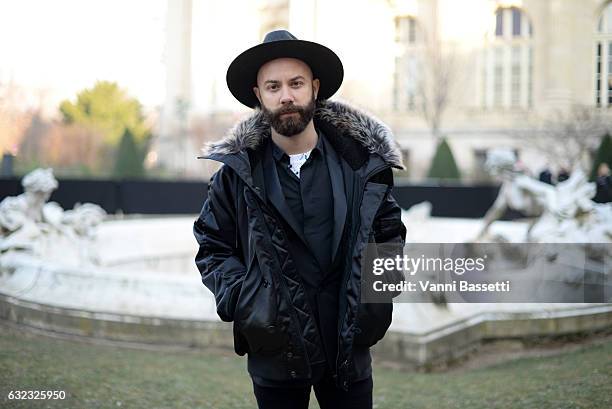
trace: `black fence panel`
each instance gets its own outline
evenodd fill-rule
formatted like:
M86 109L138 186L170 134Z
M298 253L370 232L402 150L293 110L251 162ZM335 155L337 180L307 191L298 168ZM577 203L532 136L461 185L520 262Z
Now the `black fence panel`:
M203 181L178 181L132 180L115 181L109 180L77 180L65 179L59 181L59 188L51 195L51 200L57 202L65 209L72 209L77 202L91 202L99 205L111 214L120 211L127 214L198 214L207 195L207 183ZM499 186L487 185L470 186L466 185L407 184L402 181L397 181L392 194L402 208L408 208L415 204L425 201L432 202L432 216L444 217L481 218L493 203L499 191ZM0 179L0 200L7 196L14 196L22 193L20 182L17 178ZM523 215L508 210L502 219L511 220Z
M116 213L119 208L119 195L117 182L106 180L86 180L67 179L63 180L59 180L59 186L52 194L50 200L57 202L66 210L73 208L76 203L94 203L100 205L107 213Z
M206 197L207 183L199 181L150 181L146 180L130 181L96 180L83 180L61 179L58 188L52 194L50 200L59 203L63 209L72 209L76 203L94 203L102 207L106 212L113 214L119 211L128 214L191 214L198 213ZM23 190L19 179L0 179L0 200L7 196L15 196L21 194Z
M475 218L483 216L493 203L500 187L494 186L445 186L423 185L395 185L393 192L394 196L402 208L408 208L413 205L424 201L428 201L432 203L432 216L439 217L458 217Z
M118 182L120 206L124 213L159 214L194 214L199 213L207 195L207 186L206 182L186 181L175 182L167 181L125 181Z
M19 179L9 178L0 178L0 201L5 197L10 196L15 196L20 194L24 191L21 185L21 181Z

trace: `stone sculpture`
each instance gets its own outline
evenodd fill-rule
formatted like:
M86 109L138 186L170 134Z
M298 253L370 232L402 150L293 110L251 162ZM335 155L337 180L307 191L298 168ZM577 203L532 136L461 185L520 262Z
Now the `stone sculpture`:
M595 184L589 183L582 169L576 168L568 179L554 186L534 179L517 166L517 159L515 153L506 149L493 149L487 156L485 166L490 173L503 181L497 199L484 217L484 224L475 241L483 241L487 236L489 228L494 221L500 218L507 208L519 211L528 216L533 218L527 231L525 241L530 242L574 242L578 243L595 242L612 242L612 207L608 204L597 204L590 199L595 195ZM493 241L504 241L503 237L496 237Z
M80 265L95 264L97 259L94 248L95 232L96 226L102 222L106 213L101 207L91 203L77 204L73 210L65 211L55 202L48 202L53 191L59 186L51 168L35 170L25 176L22 181L24 193L14 197L8 197L0 202L0 255L17 253L51 261L59 261L64 264L76 266Z

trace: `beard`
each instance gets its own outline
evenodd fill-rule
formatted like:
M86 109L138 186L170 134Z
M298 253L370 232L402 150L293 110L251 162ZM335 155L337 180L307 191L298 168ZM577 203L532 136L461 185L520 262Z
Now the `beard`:
M315 106L315 98L313 93L311 101L304 106L290 105L284 106L276 110L268 110L262 103L262 113L273 129L279 134L286 137L291 137L300 133L305 129L314 116ZM298 115L293 115L282 117L282 114L295 113Z

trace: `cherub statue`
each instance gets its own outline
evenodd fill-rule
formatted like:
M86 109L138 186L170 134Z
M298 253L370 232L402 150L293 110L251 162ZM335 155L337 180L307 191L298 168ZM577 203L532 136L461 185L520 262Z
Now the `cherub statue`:
M0 204L0 255L11 251L24 252L42 259L60 261L71 264L95 263L97 259L93 246L96 226L102 221L106 213L101 207L90 203L75 206L73 210L65 212L60 205L54 202L47 202L54 190L58 187L58 183L53 174L52 169L37 169L25 176L21 182L25 192L15 197L7 197Z
M485 168L489 172L503 181L497 197L491 208L487 212L484 218L484 225L474 241L482 241L485 237L491 224L500 218L508 208L519 211L528 216L536 217L542 215L548 203L554 196L554 187L539 181L525 174L524 170L519 167L516 155L511 149L495 148L488 153ZM528 234L535 223L534 219L528 230Z
M502 216L505 210L509 208L523 212L525 215L534 217L529 226L526 236L526 242L574 242L579 243L612 241L612 207L595 203L591 199L595 194L596 188L594 183L589 183L585 174L580 168L574 169L568 179L553 186L530 177L517 167L516 155L512 151L505 149L493 149L487 157L486 167L493 175L501 177L503 182L496 200L485 216L484 225L475 241L482 241L486 235L491 224Z

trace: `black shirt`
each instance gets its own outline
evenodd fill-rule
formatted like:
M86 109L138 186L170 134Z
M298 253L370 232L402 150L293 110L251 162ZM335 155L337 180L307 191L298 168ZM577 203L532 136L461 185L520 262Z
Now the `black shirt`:
M281 185L287 204L298 222L303 228L304 236L315 256L322 270L327 269L331 262L332 238L334 221L332 188L327 165L326 149L334 149L324 141L325 135L318 130L318 140L309 157L300 169L300 178L296 176L290 168L289 156L272 141L272 151Z

